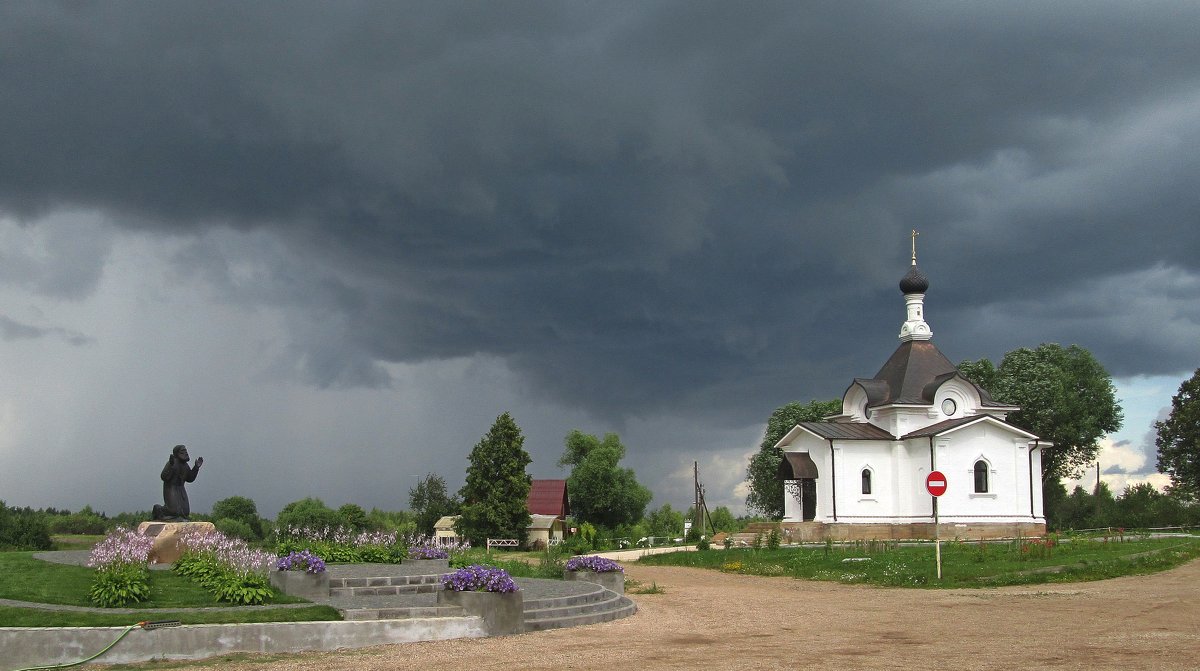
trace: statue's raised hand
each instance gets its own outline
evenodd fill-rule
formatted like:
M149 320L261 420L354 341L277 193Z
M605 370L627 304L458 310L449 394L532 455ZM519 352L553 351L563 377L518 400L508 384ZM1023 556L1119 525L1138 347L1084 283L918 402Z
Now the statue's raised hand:
M195 464L197 468L201 466L203 463L203 457L197 457Z

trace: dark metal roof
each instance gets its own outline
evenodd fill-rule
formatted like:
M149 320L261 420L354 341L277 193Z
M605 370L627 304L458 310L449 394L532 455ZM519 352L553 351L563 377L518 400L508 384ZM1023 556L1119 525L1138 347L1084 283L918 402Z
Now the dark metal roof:
M855 422L800 422L799 426L826 439L843 440L893 440L894 436L888 432L872 424Z
M889 396L882 398L871 398L871 389L867 389L869 406L898 403L919 404L931 404L934 399L925 397L924 393L929 384L939 377L957 372L956 368L937 348L931 341L903 341L875 376L874 380L886 383Z
M937 348L931 341L913 341L902 342L873 378L856 378L853 383L862 387L867 396L867 408L893 404L932 405L938 388L953 377L959 377L974 387L978 393L983 407L1002 409L1015 409L1015 406L995 402L987 391L962 375L958 370Z
M527 501L527 509L530 514L549 515L566 518L570 513L567 493L566 480L545 480L533 479Z
M912 432L903 436L902 439L918 438L936 436L948 431L983 421L992 421L1007 427L1014 431L1030 436L1036 439L1036 435L992 416L987 414L945 420Z
M818 478L818 470L810 455L806 453L785 452L779 468L780 477L785 480L804 479L813 479Z
M939 422L907 434L902 437L904 439L935 436L947 430L971 424L986 419L988 415L979 415L950 419Z

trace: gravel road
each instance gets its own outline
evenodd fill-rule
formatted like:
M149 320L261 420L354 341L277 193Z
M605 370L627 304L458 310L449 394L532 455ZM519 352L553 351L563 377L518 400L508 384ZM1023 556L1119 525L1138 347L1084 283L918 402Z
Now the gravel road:
M394 645L347 652L225 659L216 664L223 671L452 669L456 671L602 669L827 669L850 670L945 669L1053 669L1190 670L1200 668L1200 560L1165 573L1097 582L971 590L889 589L725 574L695 569L627 565L628 577L666 589L664 594L632 595L640 610L635 616L611 623L500 638ZM195 668L196 664L153 663L144 668L159 669Z

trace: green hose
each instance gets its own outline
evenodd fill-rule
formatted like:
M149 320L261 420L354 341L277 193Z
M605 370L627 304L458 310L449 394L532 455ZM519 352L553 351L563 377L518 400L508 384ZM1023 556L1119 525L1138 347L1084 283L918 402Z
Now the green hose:
M18 669L15 671L41 671L45 670L66 668L79 665L84 664L97 658L109 651L136 627L140 627L147 630L164 627L179 626L181 623L177 620L170 620L168 621L158 621L154 622L148 621L139 622L129 626L111 643L103 649L91 656L85 659L73 662L60 664L37 666Z

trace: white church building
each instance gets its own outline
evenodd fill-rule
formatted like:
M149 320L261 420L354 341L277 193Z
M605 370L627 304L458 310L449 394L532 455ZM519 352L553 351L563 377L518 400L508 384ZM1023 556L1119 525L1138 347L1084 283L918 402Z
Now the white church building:
M873 378L855 378L843 395L841 414L820 421L797 424L777 444L785 456L779 471L785 482L785 516L781 526L792 540L933 538L934 500L925 488L926 476L934 469L946 475L947 490L937 501L942 538L974 538L1045 534L1041 480L1041 453L1051 444L1005 421L1006 415L1020 408L995 402L986 391L964 377L931 341L932 333L924 318L924 296L930 283L916 265L915 244L911 268L900 282L908 315L899 333L900 345Z

